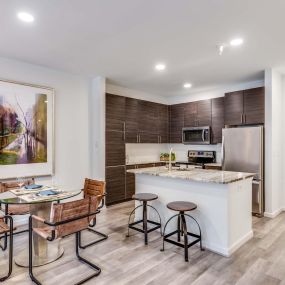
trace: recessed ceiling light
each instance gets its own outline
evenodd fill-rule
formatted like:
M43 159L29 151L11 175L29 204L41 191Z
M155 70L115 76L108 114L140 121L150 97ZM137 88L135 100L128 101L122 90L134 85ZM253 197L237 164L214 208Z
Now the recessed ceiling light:
M230 41L230 43L231 46L238 46L242 44L243 44L243 39L241 38L237 38Z
M19 12L17 15L20 20L28 23L34 22L34 16L26 12Z
M190 83L184 83L183 87L187 89L188 89L192 87L192 84Z
M156 70L161 71L165 70L166 66L165 64L161 63L157 64L156 63L155 68Z

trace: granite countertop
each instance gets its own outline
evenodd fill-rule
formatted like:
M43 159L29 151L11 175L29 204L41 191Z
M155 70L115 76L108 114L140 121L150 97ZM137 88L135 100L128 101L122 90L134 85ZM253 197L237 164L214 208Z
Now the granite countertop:
M128 170L128 172L136 174L143 174L155 176L165 177L177 179L183 179L193 181L210 183L227 184L242 180L253 177L255 175L252 173L236 172L216 170L210 170L200 169L194 168L186 170L180 170L177 168L173 167L171 172L166 167L162 166L163 167L154 167L138 169Z
M158 160L156 161L151 161L147 160L149 161L130 161L125 164L128 165L132 165L147 164L162 163L169 163L167 162ZM174 163L173 161L172 163Z
M211 166L222 167L222 163L205 163L205 166Z

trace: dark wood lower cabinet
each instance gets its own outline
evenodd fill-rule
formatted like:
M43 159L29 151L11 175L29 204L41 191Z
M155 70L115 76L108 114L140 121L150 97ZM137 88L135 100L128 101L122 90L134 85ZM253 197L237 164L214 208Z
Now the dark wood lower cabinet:
M106 131L106 167L124 165L125 163L125 136L124 132L114 131Z
M116 166L114 167L106 167L106 193L107 191L106 200L106 206L111 205L125 200L126 198L126 167L124 166Z
M135 174L131 173L126 173L126 199L131 199L132 197L135 193Z

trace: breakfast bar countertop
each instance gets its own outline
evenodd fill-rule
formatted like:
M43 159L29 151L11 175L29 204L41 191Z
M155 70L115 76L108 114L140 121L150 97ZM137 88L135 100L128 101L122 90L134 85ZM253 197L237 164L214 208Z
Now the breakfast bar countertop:
M200 169L194 168L186 170L182 170L178 168L173 167L170 172L167 167L163 166L161 167L153 167L138 169L127 170L127 172L137 174L141 174L179 179L189 180L199 182L214 183L223 184L227 184L253 177L256 174L252 173L236 172L216 170L212 170Z

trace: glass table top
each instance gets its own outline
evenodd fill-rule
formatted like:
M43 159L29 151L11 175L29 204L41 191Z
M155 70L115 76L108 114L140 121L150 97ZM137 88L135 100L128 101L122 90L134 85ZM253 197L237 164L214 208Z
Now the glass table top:
M38 195L39 192L33 192L29 194L17 195L16 195L9 191L10 192L1 193L0 196L0 203L5 204L31 204L44 203L48 203L62 200L70 198L78 195L83 191L81 190L63 190L57 192L59 193L55 195L43 196Z

